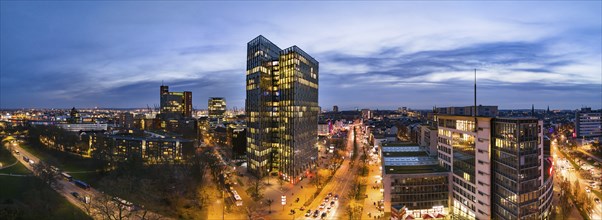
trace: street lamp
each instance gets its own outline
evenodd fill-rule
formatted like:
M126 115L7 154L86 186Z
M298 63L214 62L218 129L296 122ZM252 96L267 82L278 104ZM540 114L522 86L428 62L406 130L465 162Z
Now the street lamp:
M222 194L222 204L223 202L222 207L222 220L224 220L225 210L225 203L224 190L222 190L224 189L220 190Z

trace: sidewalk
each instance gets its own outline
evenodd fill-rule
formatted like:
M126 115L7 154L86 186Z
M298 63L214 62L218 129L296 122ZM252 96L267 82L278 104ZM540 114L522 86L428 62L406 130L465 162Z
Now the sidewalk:
M379 201L383 200L383 196L380 191L382 184L380 180L377 176L381 176L379 159L376 155L373 160L372 152L367 154L369 155L368 164L369 171L367 177L362 177L366 179L367 187L366 193L368 196L368 198L364 199L364 204L361 219L384 219L382 218L377 218L377 216L384 216L384 212L379 211L377 206ZM370 213L370 216L367 214Z

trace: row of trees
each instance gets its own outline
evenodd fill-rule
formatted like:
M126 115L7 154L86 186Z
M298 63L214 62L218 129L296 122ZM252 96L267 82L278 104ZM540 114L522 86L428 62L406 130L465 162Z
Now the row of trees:
M561 180L559 185L561 189L559 196L559 209L560 207L562 217L565 219L569 216L573 205L580 207L587 213L591 213L594 208L594 204L590 196L582 189L578 180L577 180L571 184L566 178Z

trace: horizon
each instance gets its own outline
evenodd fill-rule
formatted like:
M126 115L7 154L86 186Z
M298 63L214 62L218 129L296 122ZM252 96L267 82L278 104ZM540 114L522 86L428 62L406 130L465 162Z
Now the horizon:
M324 110L336 105L341 109L396 109L402 106L415 106L411 109L430 109L434 106L471 106L473 97L473 69L477 68L478 102L483 105L496 105L503 109L530 109L532 104L557 110L572 110L587 106L596 109L602 109L602 2L511 2L480 3L476 2L376 2L368 4L364 2L277 2L15 2L1 2L0 53L0 109L63 108L142 108L159 104L159 86L164 83L174 91L192 91L193 105L196 109L206 109L208 97L225 97L228 108L244 109L246 43L260 34L281 46L296 45L320 62L319 104ZM260 8L274 12L258 17L249 12Z

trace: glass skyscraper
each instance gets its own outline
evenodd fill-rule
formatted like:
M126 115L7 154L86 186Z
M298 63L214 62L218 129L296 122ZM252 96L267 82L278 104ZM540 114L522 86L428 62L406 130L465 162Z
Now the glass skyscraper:
M180 92L170 92L168 86L161 85L160 90L160 110L162 115L164 119L178 119L182 117L192 117L192 92L188 91Z
M225 118L226 108L226 102L225 98L221 97L210 97L208 101L208 111L209 119L213 120L217 122L223 122L224 118Z
M283 50L261 35L247 43L246 102L246 113L248 117L247 148L248 170L258 176L264 176L270 173L277 173L281 178L295 183L301 179L303 173L308 170L318 154L316 145L317 139L317 125L319 109L318 104L318 69L319 63L312 57L296 46L289 47Z

